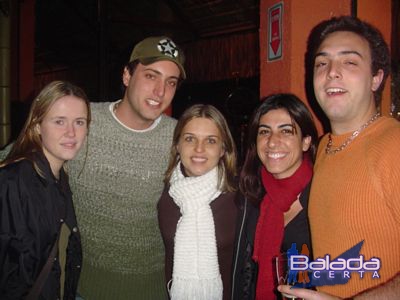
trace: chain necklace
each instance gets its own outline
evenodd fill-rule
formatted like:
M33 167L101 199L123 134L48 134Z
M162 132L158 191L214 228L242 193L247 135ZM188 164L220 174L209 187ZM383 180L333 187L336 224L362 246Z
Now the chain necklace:
M358 129L352 133L352 135L348 138L338 147L334 149L332 149L332 140L331 133L329 133L328 138L328 142L325 150L326 154L334 154L341 151L347 147L361 132L381 116L379 112L374 115L364 124Z

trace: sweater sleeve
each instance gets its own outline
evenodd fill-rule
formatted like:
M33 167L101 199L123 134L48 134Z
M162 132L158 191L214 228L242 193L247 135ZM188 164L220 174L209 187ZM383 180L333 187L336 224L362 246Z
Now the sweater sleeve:
M5 149L0 150L0 161L4 160L8 154L10 152L13 145L13 143L12 143L8 145L4 148Z
M180 213L179 209L173 201L168 192L170 187L166 186L161 196L157 205L159 226L162 237L164 243L165 251L165 275L166 285L172 278L173 261L174 247L174 238L176 230L177 223L180 217Z
M376 165L377 176L380 180L383 196L386 201L386 203L400 227L400 167L398 158L400 146L400 129L396 128L382 143L379 147L383 148L375 150L379 156L377 166ZM385 151L380 151L381 149L385 149Z

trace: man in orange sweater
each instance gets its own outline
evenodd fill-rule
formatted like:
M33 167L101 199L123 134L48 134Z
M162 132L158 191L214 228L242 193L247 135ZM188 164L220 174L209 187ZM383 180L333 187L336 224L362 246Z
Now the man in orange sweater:
M316 291L300 289L292 289L288 286L281 286L278 290L306 299L399 299L400 294L400 169L398 156L400 147L400 123L392 118L381 116L378 109L384 84L390 69L390 57L388 47L379 31L370 25L352 17L339 17L320 23L310 35L313 45L309 52L313 58L313 81L315 95L319 104L329 119L332 131L323 137L319 145L310 197L309 214L314 258L325 258L328 253L332 260L362 241L358 257L362 255L365 262L378 257L380 269L376 272L351 272L346 283L318 286Z

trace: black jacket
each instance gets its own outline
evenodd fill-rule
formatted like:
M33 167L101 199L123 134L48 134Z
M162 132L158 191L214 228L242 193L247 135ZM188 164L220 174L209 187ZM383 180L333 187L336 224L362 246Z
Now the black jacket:
M37 164L43 173L43 178L34 170L32 162L24 160L0 168L0 299L20 299L25 298L40 272L45 264L59 232L63 221L71 230L67 248L64 291L64 299L75 299L75 295L79 277L82 259L81 242L72 201L72 195L69 188L66 174L61 170L59 182L56 180L52 173L48 162L44 156L39 154L34 157ZM42 290L39 299L60 299L60 267L58 254Z
M252 257L254 246L254 239L256 227L259 215L259 209L251 204L247 199L242 198L239 205L241 213L240 220L236 232L236 246L234 256L233 270L232 299L237 300L248 300L255 299L255 294L258 270L258 265L253 261ZM308 206L308 201L311 181L303 191L300 197L300 203L302 204L303 210L285 227L284 238L281 251L284 252L288 250L293 242L298 245L307 244L310 251L310 259L312 256L312 250L310 238L310 232L307 214Z
M234 251L234 256L232 278L232 300L246 300L255 299L255 289L256 285L258 268L257 264L253 261L252 257L254 246L254 240L255 230L259 214L259 210L245 198L241 198L238 204L240 209L241 215L238 221L236 232L236 245Z

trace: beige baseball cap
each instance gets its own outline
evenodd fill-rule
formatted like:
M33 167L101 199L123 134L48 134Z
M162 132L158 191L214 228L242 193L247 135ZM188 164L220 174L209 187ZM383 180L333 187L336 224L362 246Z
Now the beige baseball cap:
M184 61L185 59L183 51L179 48L171 38L164 36L160 36L156 37L149 37L136 44L131 54L129 62L131 62L138 59L141 64L146 65L151 64L157 61L167 60L175 63L178 67L181 73L181 77L184 79L186 78L186 74L184 68Z

